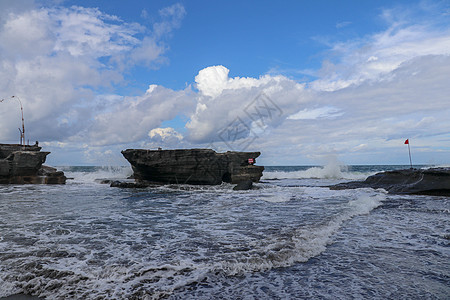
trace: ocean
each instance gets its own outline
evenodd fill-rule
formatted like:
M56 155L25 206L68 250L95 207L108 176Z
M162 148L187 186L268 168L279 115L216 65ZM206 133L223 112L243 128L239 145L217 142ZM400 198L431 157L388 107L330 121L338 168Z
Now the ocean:
M437 196L391 195L380 189L331 190L326 186L351 180L360 180L379 171L405 168L409 166L355 166L293 167L266 167L261 183L255 184L257 189L246 191L232 191L233 185L207 186L173 185L140 189L121 189L98 183L100 178L125 178L132 173L130 167L61 167L68 177L73 177L64 185L0 185L0 298L18 294L32 295L47 299L450 299L450 198Z

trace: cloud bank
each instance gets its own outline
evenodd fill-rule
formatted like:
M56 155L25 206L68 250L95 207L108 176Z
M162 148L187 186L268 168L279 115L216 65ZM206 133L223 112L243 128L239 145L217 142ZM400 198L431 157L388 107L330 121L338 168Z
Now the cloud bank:
M381 16L389 26L385 30L360 39L336 43L330 46L330 57L316 73L318 79L310 82L299 82L283 75L262 75L258 77L230 77L228 68L222 65L208 66L198 71L194 83L181 90L174 90L149 83L149 88L142 95L128 96L114 93L114 87L124 82L126 74L133 66L140 65L155 69L166 60L167 40L182 21L186 13L182 5L176 4L159 11L160 20L149 29L135 23L126 23L115 16L107 15L96 9L79 7L63 8L35 8L31 4L14 7L0 14L0 90L5 97L18 94L26 105L27 135L43 141L49 147L80 152L79 161L97 163L112 153L131 147L160 147L168 148L211 147L221 150L261 150L264 164L315 164L331 154L338 154L346 163L408 163L403 157L402 147L404 139L410 138L416 158L423 163L447 163L450 152L450 83L450 31L448 26L442 26L442 19L427 19L413 23L408 15L385 9ZM17 103L9 99L0 104L0 137L2 141L18 140L19 111ZM164 124L181 116L185 123L183 128L175 128Z
M164 55L167 49L165 40L180 23L185 14L184 8L178 4L160 10L160 21L153 24L152 30L135 23L126 23L116 16L108 15L95 8L87 8L78 6L49 8L38 8L30 1L18 1L15 6L10 6L0 14L0 84L1 98L8 98L13 95L19 96L24 104L28 137L37 137L43 141L63 141L78 140L82 137L88 138L85 143L106 144L106 138L99 138L100 135L109 135L111 128L105 125L105 118L111 115L111 127L124 120L124 111L128 112L128 118L142 118L145 110L150 109L157 115L164 107L171 107L168 102L162 105L149 98L147 93L134 99L112 94L104 93L127 80L124 75L137 64L156 68L165 59ZM10 125L17 123L17 104L9 100L3 103L0 112L1 140L14 141L17 134L15 127ZM112 135L108 143L127 142L146 134L132 134L128 139L120 134L130 136L129 132L123 130ZM139 124L152 127L158 125L156 121L142 120ZM179 92L168 92L167 98ZM141 114L134 110L144 109ZM167 113L163 116L170 117L172 113ZM94 128L93 132L85 133Z

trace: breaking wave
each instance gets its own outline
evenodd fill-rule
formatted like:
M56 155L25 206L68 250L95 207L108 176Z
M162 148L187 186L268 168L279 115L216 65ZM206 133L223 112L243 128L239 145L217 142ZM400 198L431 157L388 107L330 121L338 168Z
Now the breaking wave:
M368 172L350 171L348 166L334 164L330 164L325 166L319 167L311 167L305 170L285 171L280 170L272 171L264 171L262 179L264 180L277 179L336 179L359 180L363 180L376 172Z
M125 179L133 174L131 167L127 166L72 166L68 167L59 167L58 169L63 171L69 179L68 183L94 183L104 179L116 180L121 179Z

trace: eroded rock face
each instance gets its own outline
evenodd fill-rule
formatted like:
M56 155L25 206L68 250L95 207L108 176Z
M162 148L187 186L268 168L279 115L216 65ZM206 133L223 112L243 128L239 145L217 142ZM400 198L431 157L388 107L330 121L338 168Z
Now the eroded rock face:
M329 188L333 189L349 189L370 187L371 188L382 188L386 190L390 193L399 194L414 194L450 196L450 168L432 168L428 169L410 169L390 171L379 173L369 177L364 181L359 181L337 184Z
M63 184L67 181L64 173L53 168L41 165L45 162L47 156L51 152L40 152L41 147L35 146L26 146L11 144L0 144L0 184Z
M235 152L217 153L213 150L209 149L194 149L160 150L128 149L121 152L124 156L131 164L134 172L134 177L137 182L141 181L156 182L168 184L198 184L215 185L223 183L222 182L237 183L248 180L258 182L265 167L252 165L247 162L249 158L257 158L261 152Z

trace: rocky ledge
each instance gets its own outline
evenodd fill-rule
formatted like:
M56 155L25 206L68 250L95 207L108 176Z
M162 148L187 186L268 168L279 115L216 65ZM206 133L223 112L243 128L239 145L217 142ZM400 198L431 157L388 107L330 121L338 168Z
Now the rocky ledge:
M365 181L359 181L343 183L329 187L334 190L347 189L364 188L368 187L373 188L382 188L390 193L397 194L412 194L431 195L450 196L450 168L431 168L429 169L408 169L382 172L368 177Z
M65 184L66 178L63 172L58 171L54 168L43 165L49 152L40 152L41 148L37 144L32 146L25 146L17 144L0 144L0 184Z
M134 178L137 183L148 182L154 182L168 184L217 185L226 182L235 184L246 181L258 182L262 175L264 168L263 166L257 166L253 164L255 160L260 154L260 152L235 152L217 153L213 150L209 149L188 149L166 150L129 149L122 151L123 156L131 163L134 174Z

